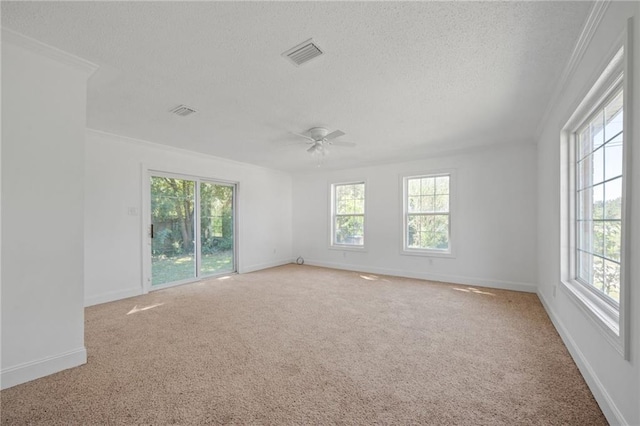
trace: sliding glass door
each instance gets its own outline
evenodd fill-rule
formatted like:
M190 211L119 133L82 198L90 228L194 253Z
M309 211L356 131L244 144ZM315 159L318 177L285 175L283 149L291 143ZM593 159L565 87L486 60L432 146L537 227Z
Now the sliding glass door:
M203 276L212 274L234 272L234 186L205 182L200 183L200 239L201 251L200 272Z
M194 235L195 215L194 216L196 182L188 180L158 176L151 176L151 216L152 238L152 285L158 285L173 282L192 280L196 277L196 255Z
M150 177L150 187L151 286L156 287L177 284L212 275L235 272L235 185L192 178L175 177L168 175L152 175Z

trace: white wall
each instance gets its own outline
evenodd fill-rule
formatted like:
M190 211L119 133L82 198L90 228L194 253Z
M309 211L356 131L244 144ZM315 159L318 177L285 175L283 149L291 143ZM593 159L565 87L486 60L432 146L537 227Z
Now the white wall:
M142 198L142 183L143 167L152 169L229 181L238 182L238 223L239 273L248 272L290 262L292 241L291 194L292 183L289 175L281 172L141 141L89 130L86 134L85 171L85 303L89 305L141 294L143 290L142 250L150 248L142 230L143 203ZM134 216L128 214L130 207L137 209L138 214Z
M86 111L86 79L93 69L90 64L12 33L3 31L2 50L2 255L2 389L86 362L84 343L83 280L83 210L84 134Z
M640 299L640 174L640 102L640 2L612 2L608 7L573 75L569 78L558 100L552 108L538 144L538 218L539 294L555 324L581 370L609 421L613 424L640 425ZM634 112L633 133L625 136L625 143L632 145L632 174L629 180L632 184L632 214L629 223L631 242L631 360L627 361L606 341L597 328L582 312L561 288L560 281L560 132L578 104L584 97L614 51L616 41L625 28L627 18L635 15L635 48L633 52L634 81L633 98ZM558 288L554 297L554 287Z
M293 193L294 231L294 257L304 256L306 263L369 272L447 281L456 283L531 291L535 291L536 279L536 170L535 145L524 145L515 147L497 146L478 151L426 159L412 162L338 171L318 171L295 176ZM426 173L443 169L454 169L455 188L452 218L455 258L427 257L400 254L402 239L401 175ZM355 180L366 180L366 253L329 249L329 200L330 184Z

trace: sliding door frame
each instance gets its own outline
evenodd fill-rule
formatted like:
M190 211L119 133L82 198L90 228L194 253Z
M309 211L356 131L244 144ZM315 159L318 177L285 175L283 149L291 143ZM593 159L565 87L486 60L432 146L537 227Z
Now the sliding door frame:
M218 276L222 276L237 273L239 262L238 255L239 251L238 246L239 239L238 234L238 201L239 183L234 181L170 171L162 168L150 167L143 164L141 169L142 181L142 201L141 218L142 232L141 239L142 263L141 268L142 284L142 293L145 294L153 291L184 284L196 282ZM152 259L151 250L152 246L151 229L151 179L155 176L195 181L194 196L194 252L196 272L194 277L174 282L152 286ZM201 183L213 184L227 186L233 188L233 199L232 203L233 215L233 264L232 271L200 276L200 271L202 263L201 242L201 230L200 187Z
M200 216L202 211L200 203L200 188L202 183L224 186L232 188L232 209L233 249L233 260L232 271L210 274L202 276L197 276L198 280L219 276L234 274L238 272L238 251L237 246L238 242L237 231L237 201L238 185L236 182L232 182L204 177L198 177L196 183L196 197L198 210L196 216L198 222L196 236L196 263L201 269L202 261L202 250L201 239L202 235L201 228L201 218Z

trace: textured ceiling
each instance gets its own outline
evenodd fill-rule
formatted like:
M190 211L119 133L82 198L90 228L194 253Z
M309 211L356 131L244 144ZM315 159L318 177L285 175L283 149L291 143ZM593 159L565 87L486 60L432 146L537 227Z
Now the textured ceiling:
M356 148L334 147L323 168L338 168L404 160L483 145L533 142L536 129L592 5L588 2L95 2L2 2L2 25L100 65L89 83L87 127L286 171L311 169L317 161L305 152L306 145L290 134L318 126L345 131L344 140L358 143ZM326 54L298 68L283 58L280 53L312 37ZM181 103L199 111L190 117L173 116L167 111Z

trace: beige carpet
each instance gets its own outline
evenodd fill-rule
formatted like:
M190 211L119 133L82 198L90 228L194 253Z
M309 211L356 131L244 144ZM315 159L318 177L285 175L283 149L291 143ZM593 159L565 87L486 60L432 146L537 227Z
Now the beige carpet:
M86 365L2 391L2 424L90 425L107 424L352 424L515 425L606 425L606 421L535 295L295 265L291 265L169 289L86 309L86 344L89 359Z

